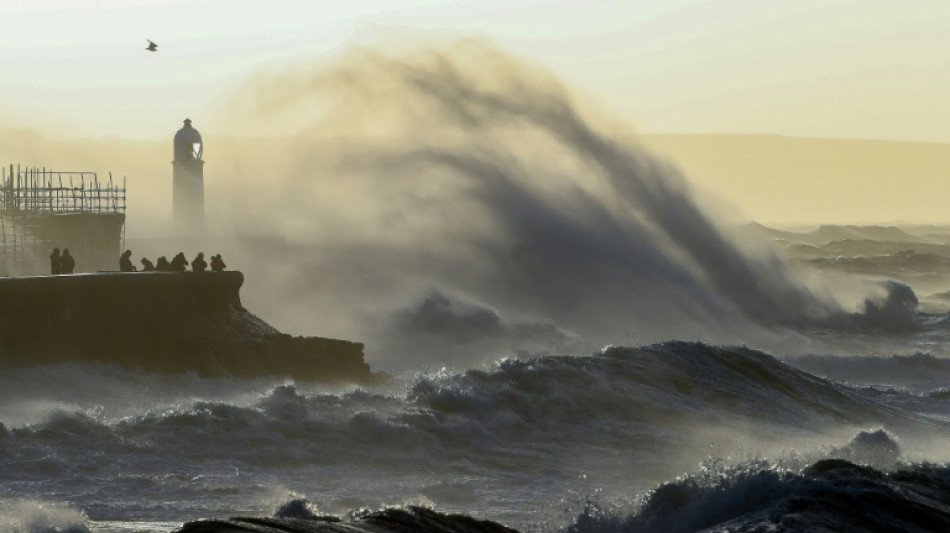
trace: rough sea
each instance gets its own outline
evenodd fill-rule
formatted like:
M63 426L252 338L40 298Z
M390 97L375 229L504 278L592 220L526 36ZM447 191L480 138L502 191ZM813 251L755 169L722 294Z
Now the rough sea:
M263 85L262 92L278 87L285 117L328 95L345 114L319 124L338 133L329 139L304 129L290 148L294 169L317 169L265 212L244 212L245 222L275 229L281 240L250 240L243 256L232 250L224 259L247 276L242 297L247 308L286 332L363 340L368 362L382 377L377 385L328 385L268 377L245 379L150 374L90 362L31 367L0 372L0 532L173 532L198 519L309 513L358 522L377 511L419 508L495 521L523 532L862 531L944 531L950 528L950 228L825 226L783 231L747 224L717 201L708 202L670 162L647 152L606 118L592 118L557 80L481 43L449 50L402 57L364 51L307 76Z
M305 502L315 512L347 518L386 508L414 505L496 521L522 531L577 532L688 531L759 531L776 522L791 532L871 522L870 530L938 530L950 522L950 402L950 359L946 359L950 324L941 312L945 297L936 293L921 302L911 329L885 330L860 324L832 327L802 326L813 350L794 354L692 340L606 346L588 353L528 354L521 352L467 369L393 372L378 386L330 386L264 377L252 380L145 374L90 362L6 370L0 376L0 530L42 532L171 532L192 519L237 516L269 516L290 502ZM894 278L940 277L950 248L924 232L930 252L911 252L915 243L879 240L848 243L853 253L839 256L841 241L810 245L798 262L863 275L862 269L889 265ZM931 512L943 521L914 522Z

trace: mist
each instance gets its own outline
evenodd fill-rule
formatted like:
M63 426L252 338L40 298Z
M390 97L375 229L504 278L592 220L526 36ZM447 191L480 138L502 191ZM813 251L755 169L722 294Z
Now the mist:
M377 357L450 366L509 354L519 348L560 350L614 343L640 343L676 337L724 342L757 340L772 334L762 328L841 312L832 298L809 289L768 242L735 237L727 229L738 219L710 212L676 166L641 149L630 130L576 96L553 75L478 39L396 53L370 48L351 49L335 62L262 75L234 94L226 122L234 133L293 132L270 169L249 173L234 196L238 211L223 218L251 220L259 227L273 228L295 245L307 248L281 276L282 291L312 300L316 316L341 313L358 321L348 329L366 337Z
M631 345L670 339L767 345L784 341L789 325L843 314L842 307L828 292L810 288L768 241L730 230L742 217L699 194L674 164L642 149L631 129L570 90L551 73L479 39L388 53L381 48L352 48L334 61L261 74L236 88L205 123L191 117L204 136L209 233L231 267L245 272L244 304L283 331L363 341L371 364L378 368L461 367L522 353L585 352L607 344ZM169 235L171 128L166 142L87 141L98 147L48 154L43 164L85 164L126 168L130 177L129 237ZM4 137L6 145L25 143L15 135Z

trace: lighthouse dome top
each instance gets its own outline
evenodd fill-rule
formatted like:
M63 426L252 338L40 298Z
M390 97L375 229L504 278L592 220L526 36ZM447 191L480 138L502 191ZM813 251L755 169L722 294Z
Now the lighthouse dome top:
M192 121L186 118L184 121L184 125L176 134L174 139L176 143L180 142L185 143L197 143L201 142L201 134L191 125Z
M174 141L174 150L175 160L200 159L202 154L202 141L200 133L191 125L192 120L185 118L183 127L175 134Z

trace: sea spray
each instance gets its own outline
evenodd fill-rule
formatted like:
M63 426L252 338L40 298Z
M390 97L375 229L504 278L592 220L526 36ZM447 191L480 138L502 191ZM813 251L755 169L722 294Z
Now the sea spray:
M11 533L90 533L87 523L88 519L82 512L70 506L44 503L39 501L19 499L12 501L7 501L0 505L0 530Z
M315 290L361 321L369 350L392 366L438 361L462 363L484 355L486 338L499 340L488 352L496 355L519 348L506 332L520 322L550 324L554 333L547 344L556 347L565 333L592 343L650 341L684 337L726 341L761 336L749 322L771 325L824 317L841 312L831 297L806 287L771 244L745 236L742 243L725 228L723 214L712 213L674 165L643 150L618 124L598 118L552 75L480 40L467 40L452 46L391 54L368 48L352 50L333 64L262 76L241 93L242 103L231 110L235 128L266 130L282 120L295 129L286 149L286 169L275 173L283 192L246 191L265 205L281 204L280 212L262 212L246 199L238 203L251 219L264 221L296 240L312 243L321 259L288 271L286 302ZM485 309L505 326L481 336L479 349L465 350L465 342L423 342L441 339L399 326L407 312L434 292L454 302L468 302Z

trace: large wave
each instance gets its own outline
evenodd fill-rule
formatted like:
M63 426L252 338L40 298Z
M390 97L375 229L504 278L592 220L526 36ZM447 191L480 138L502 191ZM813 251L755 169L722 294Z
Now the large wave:
M370 351L390 353L387 364L425 361L448 364L465 344L451 335L422 334L407 314L441 312L444 325L480 331L483 343L466 355L510 351L514 331L538 324L552 333L549 345L557 346L567 336L597 343L633 343L682 338L729 342L765 336L749 324L785 324L840 313L840 306L826 292L810 289L766 241L728 231L731 215L714 214L674 165L641 149L622 125L596 115L552 75L479 40L399 54L365 48L351 51L332 64L265 75L239 94L242 105L229 109L235 131L268 132L278 125L297 131L280 156L289 163L268 171L279 186L275 192L249 179L246 199L236 201L242 220L276 228L315 247L311 258L299 257L302 268L282 267L283 305L315 292L334 305L329 315L349 314L370 321L359 333L371 335ZM453 312L454 306L483 309L467 317ZM434 309L432 295L450 303ZM419 337L433 343L406 346Z

